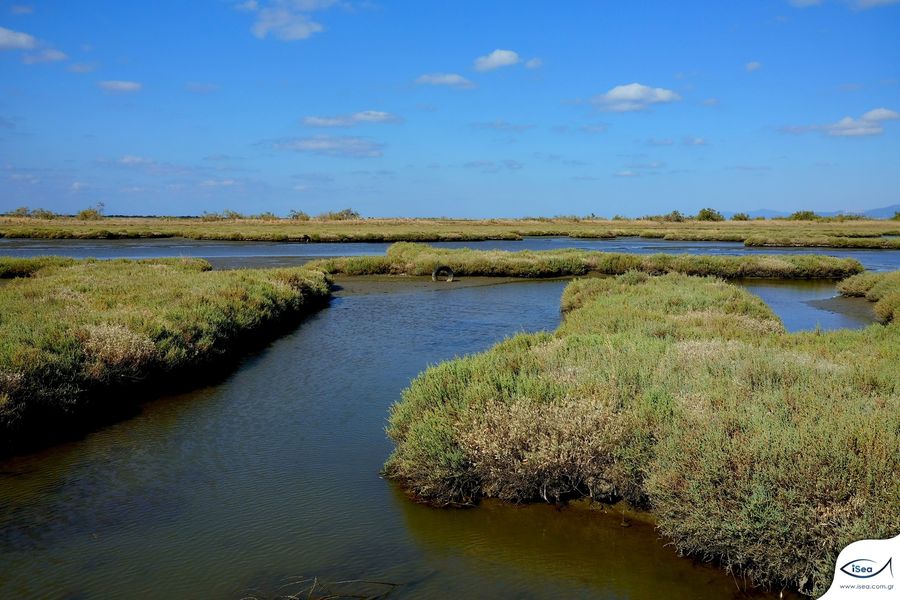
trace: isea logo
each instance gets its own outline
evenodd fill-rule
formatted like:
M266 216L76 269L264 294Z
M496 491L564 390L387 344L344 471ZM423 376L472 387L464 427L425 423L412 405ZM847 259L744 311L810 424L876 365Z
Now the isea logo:
M842 572L853 577L862 579L874 577L878 575L887 569L891 576L893 576L892 569L892 558L889 558L886 563L879 567L876 561L868 559L856 559L847 563L840 568Z

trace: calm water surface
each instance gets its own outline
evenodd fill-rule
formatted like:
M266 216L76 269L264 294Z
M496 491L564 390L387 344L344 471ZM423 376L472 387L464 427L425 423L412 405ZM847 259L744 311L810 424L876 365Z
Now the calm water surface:
M37 240L0 238L0 255L17 256L60 255L82 258L152 258L178 256L207 258L218 268L277 266L297 265L320 257L385 254L388 243L317 243L239 242L191 240L177 238L142 240ZM607 240L560 237L530 237L520 241L435 242L430 245L447 248L471 247L477 249L526 250L547 250L565 248L635 253L678 253L728 255L759 254L819 254L858 259L867 269L879 271L900 269L900 250L878 250L823 248L745 248L741 242L686 242L632 237Z
M34 455L0 461L0 597L45 598L273 597L303 589L302 577L331 581L366 579L399 584L391 598L515 597L524 598L744 598L720 570L677 557L648 525L637 522L623 529L618 516L542 505L515 507L490 502L473 510L442 510L415 504L377 474L391 447L383 432L388 409L411 378L431 363L485 349L509 334L557 327L563 281L515 282L470 279L458 284L437 284L427 281L348 283L331 305L254 357L218 385L146 404L137 417ZM0 240L0 255L66 254L72 256L120 257L203 256L225 267L294 264L319 256L383 253L386 244L280 244L177 241L68 241ZM776 311L789 330L866 326L873 320L869 302L836 297L832 282L744 281ZM605 241L534 238L519 242L446 243L438 245L512 249L574 247L633 252L751 253L740 244L671 242L635 239ZM871 269L897 269L898 251L821 252L858 258ZM352 583L335 591L372 594L386 589L379 584Z
M328 581L362 579L400 584L391 598L503 598L702 599L745 598L723 572L679 557L659 539L651 526L636 522L622 529L619 516L542 505L518 507L489 503L472 510L437 509L415 504L377 474L391 447L383 430L388 409L408 382L428 364L484 349L504 337L524 330L553 329L559 322L558 302L565 281L443 284L394 282L362 286L351 284L326 308L258 354L246 359L235 373L215 386L145 404L139 416L41 453L0 462L0 598L237 598L249 593L263 598L298 591L301 576ZM377 584L348 584L340 589L353 593L383 591Z

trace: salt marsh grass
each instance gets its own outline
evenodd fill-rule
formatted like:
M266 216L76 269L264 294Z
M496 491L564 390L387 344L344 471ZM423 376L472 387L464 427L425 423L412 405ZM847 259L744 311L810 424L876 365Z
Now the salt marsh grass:
M622 274L632 270L655 274L674 272L695 275L712 275L728 279L757 277L790 279L841 278L861 272L863 268L858 261L817 255L737 256L670 255L664 254L645 255L588 251L574 249L512 252L463 249L440 249L421 244L400 242L389 246L385 256L346 257L316 261L312 265L334 274L357 275L391 274L396 275L430 275L437 266L449 266L457 275L525 277L536 278L593 274Z
M25 440L54 437L75 428L94 411L122 408L109 403L128 404L129 394L110 394L138 384L154 387L166 381L190 379L224 357L239 353L240 345L274 326L326 302L330 294L327 275L309 268L212 272L206 261L173 259L138 261L78 261L46 258L40 259L2 259L0 269L28 276L10 281L0 290L0 451L14 450ZM105 404L96 402L105 395Z
M829 585L838 551L857 539L890 537L900 530L900 370L900 324L874 325L864 330L786 334L780 322L758 297L719 279L631 272L615 278L576 280L567 287L561 302L567 316L556 332L514 336L486 352L435 365L415 379L391 411L388 433L397 445L384 470L419 497L437 503L470 503L485 495L515 501L546 500L556 502L579 496L609 501L624 499L655 514L661 531L682 551L716 562L756 582L819 594Z

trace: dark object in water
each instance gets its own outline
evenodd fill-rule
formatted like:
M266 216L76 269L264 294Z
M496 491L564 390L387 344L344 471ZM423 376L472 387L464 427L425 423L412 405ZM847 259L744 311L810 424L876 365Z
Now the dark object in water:
M438 281L441 276L445 276L447 282L452 282L454 279L454 272L450 267L446 266L438 266L433 270L432 277L432 281Z

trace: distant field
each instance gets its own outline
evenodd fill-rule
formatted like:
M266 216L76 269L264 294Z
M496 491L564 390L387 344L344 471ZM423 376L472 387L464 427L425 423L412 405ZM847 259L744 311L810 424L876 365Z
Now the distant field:
M431 241L506 239L519 239L525 236L567 236L589 238L609 238L633 236L674 240L747 242L752 245L900 248L900 239L882 237L900 234L900 222L887 220L807 221L774 220L758 221L685 221L563 219L481 220L426 219L368 219L340 221L275 219L235 219L208 221L197 218L129 218L113 217L94 220L81 220L69 217L60 217L50 220L26 217L0 217L0 237L51 239L97 239L182 237L193 239L248 241L312 242Z

